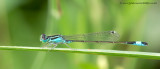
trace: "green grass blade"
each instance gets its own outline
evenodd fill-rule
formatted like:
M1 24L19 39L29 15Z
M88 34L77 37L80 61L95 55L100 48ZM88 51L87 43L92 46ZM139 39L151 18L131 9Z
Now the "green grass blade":
M88 54L103 55L113 56L128 57L142 58L149 59L160 59L160 53L145 52L141 52L131 51L125 51L113 50L109 50L95 49L75 49L61 48L56 48L54 49L53 49L50 51L59 52L74 53L81 53ZM32 51L47 51L51 49L49 48L35 47L27 47L13 46L0 46L0 50L17 50Z

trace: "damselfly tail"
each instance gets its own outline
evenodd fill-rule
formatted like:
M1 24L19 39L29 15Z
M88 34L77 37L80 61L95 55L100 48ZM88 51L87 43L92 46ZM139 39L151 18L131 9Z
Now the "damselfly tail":
M131 42L126 42L126 44L128 44L140 46L147 46L149 44L147 42L135 41Z
M147 46L149 44L147 42L135 41L126 42L124 41L120 42L116 41L91 41L79 40L67 40L65 41L76 42L89 42L102 43L114 43L127 44L135 45L140 46Z

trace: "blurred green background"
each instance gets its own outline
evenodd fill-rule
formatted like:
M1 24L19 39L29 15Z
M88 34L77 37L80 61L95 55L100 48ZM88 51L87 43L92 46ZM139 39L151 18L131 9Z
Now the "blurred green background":
M98 49L104 49L127 50L132 51L155 52L160 52L159 42L160 38L160 9L159 1L153 0L140 0L142 1L136 0L0 0L0 45L3 46L11 45L16 46L26 46L37 47L42 46L39 40L40 34L44 33L48 35L59 34L71 35L76 34L81 34L95 32L99 32L113 30L117 31L121 36L119 41L145 41L150 44L146 47L138 47L130 45L125 45L117 44L104 47L105 45L100 46L96 46L80 44L73 44L69 45L73 48L94 49L100 48ZM93 55L74 53L46 52L24 51L14 51L0 50L0 69L159 69L160 61L156 60L147 59L129 58L117 57L97 55ZM157 4L120 4L120 2L157 2ZM57 47L66 47L61 45ZM117 47L114 46L119 46Z

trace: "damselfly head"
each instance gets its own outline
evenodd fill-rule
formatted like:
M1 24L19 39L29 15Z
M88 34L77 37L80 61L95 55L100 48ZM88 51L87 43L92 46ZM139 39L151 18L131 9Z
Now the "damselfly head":
M47 36L44 34L43 33L40 37L40 41L45 42L47 42Z

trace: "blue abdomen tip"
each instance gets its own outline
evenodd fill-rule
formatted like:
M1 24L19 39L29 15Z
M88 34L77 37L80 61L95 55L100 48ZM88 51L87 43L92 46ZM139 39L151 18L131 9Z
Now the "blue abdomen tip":
M143 46L147 46L148 44L149 43L138 41L137 41L132 45Z
M127 42L127 44L135 45L140 46L147 46L149 44L147 42L135 41L131 42Z

